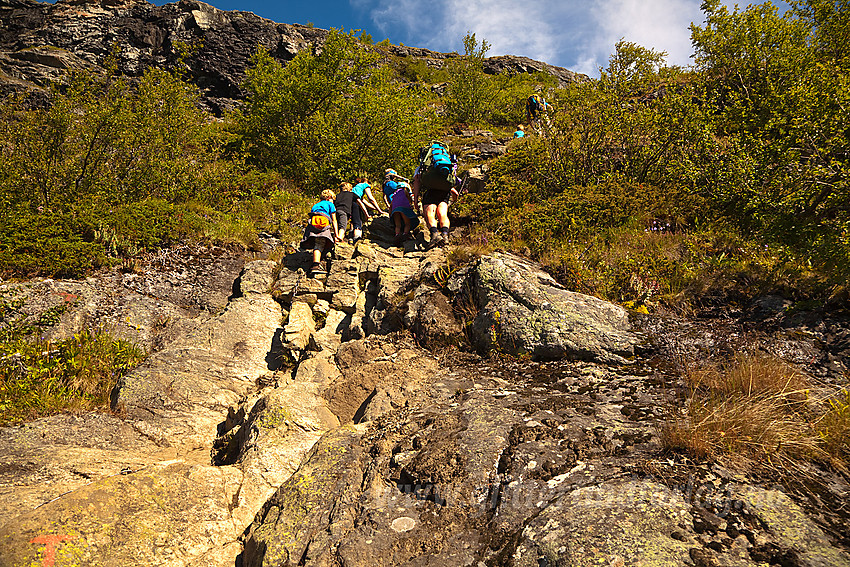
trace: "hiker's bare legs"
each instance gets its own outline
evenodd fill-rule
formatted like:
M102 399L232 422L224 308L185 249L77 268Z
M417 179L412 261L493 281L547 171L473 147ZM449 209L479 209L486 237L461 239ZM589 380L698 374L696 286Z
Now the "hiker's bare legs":
M443 201L438 204L436 208L436 218L439 222L440 229L445 228L450 228L450 222L447 211L449 204ZM431 226L437 226L435 224Z
M313 252L313 264L319 264L321 260L321 257L325 247L325 240L322 238L316 238L315 240Z
M438 206L434 204L429 204L425 206L424 212L426 223L426 225L430 231L430 229L438 227L437 220ZM444 210L444 215L447 208L447 204ZM445 203L441 203L441 206L446 204Z

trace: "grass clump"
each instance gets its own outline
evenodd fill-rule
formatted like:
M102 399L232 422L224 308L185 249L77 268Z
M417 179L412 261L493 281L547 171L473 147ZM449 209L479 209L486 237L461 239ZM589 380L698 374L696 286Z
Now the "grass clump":
M827 452L835 458L850 466L850 390L845 389L836 397L828 401L828 408L816 425L817 431L822 445Z
M85 330L68 339L54 342L39 339L34 341L20 340L0 343L0 425L10 425L65 411L82 411L104 406L109 400L110 393L118 380L143 360L146 354L128 341L114 338L102 331Z
M808 382L805 376L780 360L760 354L740 354L725 364L686 371L685 378L689 393L684 416L672 417L662 429L662 443L668 449L680 451L697 460L724 458L741 465L756 463L765 464L810 460L829 461L829 453L840 457L841 437L846 444L849 411L840 401L831 406L839 409L820 418L818 405L810 399ZM832 448L824 440L829 437L835 441Z

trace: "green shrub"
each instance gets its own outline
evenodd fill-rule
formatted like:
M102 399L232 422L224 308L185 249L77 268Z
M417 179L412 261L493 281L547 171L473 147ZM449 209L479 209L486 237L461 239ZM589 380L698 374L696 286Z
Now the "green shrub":
M119 379L143 360L144 353L127 341L112 338L104 332L84 331L66 340L55 342L39 340L30 342L23 340L0 343L0 425L9 425L60 412L89 410L108 404L110 394Z
M79 277L108 263L106 248L102 242L95 242L91 233L92 226L69 213L62 214L49 212L32 214L27 211L4 215L0 229L0 272L6 277L14 276L49 275L55 277ZM83 238L88 233L89 239Z
M255 56L253 67L248 70L245 86L249 93L248 105L236 117L235 131L241 148L250 162L262 169L272 169L303 184L311 191L318 191L343 180L351 180L359 172L365 172L377 179L388 166L403 171L412 171L418 145L429 136L432 126L431 112L420 92L406 89L394 80L392 70L385 65L378 65L379 54L360 45L353 35L331 30L319 55L304 49L284 67L262 50Z

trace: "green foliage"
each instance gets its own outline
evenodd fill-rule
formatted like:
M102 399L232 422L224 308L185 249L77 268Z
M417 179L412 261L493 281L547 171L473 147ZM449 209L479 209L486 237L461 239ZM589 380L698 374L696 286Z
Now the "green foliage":
M55 92L50 109L22 113L13 105L3 106L0 129L4 142L0 166L0 195L13 208L24 208L34 211L39 207L65 213L81 201L97 200L112 203L134 201L151 196L171 201L182 201L200 196L205 188L204 180L198 178L198 161L209 161L205 156L211 152L205 115L196 107L196 94L178 78L163 71L149 70L134 88L125 78L103 77L87 73L76 73L66 93Z
M445 98L446 111L449 119L456 123L479 124L488 122L496 124L517 124L524 120L526 98L538 89L555 87L555 79L541 74L511 74L488 75L483 71L483 63L490 46L486 40L478 41L474 33L468 32L463 39L465 51L464 55L448 62L446 66L448 86Z
M87 410L105 405L113 388L119 379L143 360L144 353L127 341L112 338L104 332L84 331L66 340L51 342L44 340L0 342L0 425L8 425L67 410Z
M84 236L91 227L70 214L60 214L48 212L39 214L22 214L6 216L0 229L0 274L24 276L47 274L58 277L72 277L79 276L108 263L106 249L103 243L93 241L93 236L87 241Z
M406 57L398 60L394 65L400 77L407 81L428 84L447 82L450 76L446 69L437 69L428 65L425 60L411 57Z
M143 249L163 245L193 230L183 213L186 204L196 200L221 209L254 193L253 183L240 162L219 160L224 133L197 106L197 92L173 74L151 69L134 84L124 78L81 73L74 75L66 92L53 91L50 108L25 111L13 100L0 106L0 225L0 273L9 276L46 275L64 277L80 276L109 263L111 256L134 254Z
M413 169L417 143L429 135L432 118L420 94L403 88L393 78L391 68L378 64L378 53L362 48L353 35L331 30L320 53L302 51L284 67L262 50L255 56L253 67L249 70L245 85L250 94L248 105L236 118L236 127L243 150L251 162L263 168L270 168L303 183L312 190L319 190L335 180L350 180L360 170L376 176L388 166L401 171Z
M483 61L490 46L486 40L482 40L479 45L474 33L468 32L463 39L465 51L463 56L453 60L447 65L450 76L450 80L446 97L446 107L450 118L457 122L478 123L488 116L492 110L497 96L496 87L483 72Z
M706 25L691 27L698 69L705 80L705 98L716 111L717 133L729 140L729 145L750 158L750 171L735 194L715 193L718 203L737 213L735 217L742 225L763 231L811 256L812 262L834 272L839 279L846 279L850 258L847 234L850 227L850 190L848 184L847 124L850 105L847 40L850 35L850 20L847 1L808 0L794 3L793 9L781 17L770 3L731 12L715 0L705 2Z

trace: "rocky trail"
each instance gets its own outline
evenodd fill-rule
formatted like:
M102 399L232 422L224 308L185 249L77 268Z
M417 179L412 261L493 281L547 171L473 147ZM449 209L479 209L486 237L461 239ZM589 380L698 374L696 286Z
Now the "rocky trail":
M698 464L661 451L658 427L682 392L677 360L708 350L736 349L736 340L756 341L811 373L823 387L846 385L847 322L789 321L768 300L741 317L711 322L649 316L636 320L618 306L565 290L535 264L498 252L460 265L446 247L426 251L420 240L395 249L386 217L373 221L367 242L340 244L326 280L308 278L309 256L295 251L276 263L222 250L184 250L147 259L132 272L114 272L79 282L45 281L3 286L27 297L34 314L61 303L67 308L51 333L63 337L86 326L102 325L147 347L153 354L114 390L112 412L60 415L0 430L0 566L140 565L199 566L559 565L850 566L846 478L812 467L808 492L714 464Z

